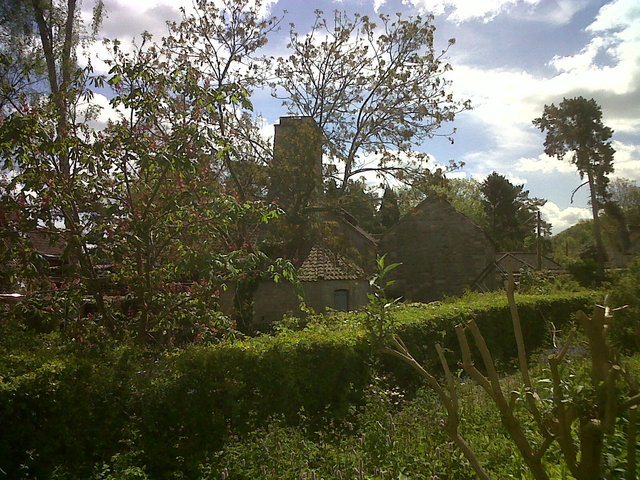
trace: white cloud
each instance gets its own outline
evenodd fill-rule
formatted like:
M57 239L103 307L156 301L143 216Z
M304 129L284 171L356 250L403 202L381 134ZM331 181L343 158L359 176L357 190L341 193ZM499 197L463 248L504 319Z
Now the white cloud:
M532 141L531 119L539 114L539 106L536 98L541 87L540 81L531 74L521 70L489 69L459 65L451 73L451 77L455 91L459 93L459 98L472 98L473 110L465 114L475 119L494 139L496 144L507 150L520 149L524 146L530 146Z
M408 3L412 3L415 7L427 12L432 13L437 15L448 14L447 19L456 23L479 19L485 22L491 21L498 15L508 11L518 5L537 5L541 0L404 0Z
M386 3L386 0L374 0L374 9L377 13L381 7Z
M510 182L514 185L525 185L529 182L528 181L525 177L516 176L511 173L507 173L505 176L509 182Z
M180 6L189 9L192 5L192 0L137 0L133 2L126 0L105 0L106 17L103 22L100 33L103 37L112 38L128 39L145 31L160 36L166 32L166 20L177 20L181 17ZM90 5L85 1L84 17L86 18Z
M107 97L99 93L95 93L90 101L79 104L78 109L80 115L84 115L90 106L98 109L97 115L88 122L89 126L97 130L101 130L104 129L109 121L116 121L124 115L128 115L128 109L118 108L116 109L111 106Z
M600 8L597 18L585 29L594 36L589 43L577 54L566 56L554 56L548 63L557 70L558 75L552 79L555 89L582 89L593 92L606 91L622 95L638 90L637 77L640 72L640 4L635 0L616 0ZM609 57L608 65L600 65L597 58L599 54Z
M468 178L468 176L466 172L460 170L456 170L447 174L446 177L449 179L464 179Z
M577 54L570 56L554 56L549 63L552 66L559 72L584 71L593 68L596 56L602 51L606 51L610 47L613 42L612 38L595 37L592 41Z
M545 205L540 208L541 213L544 220L552 224L552 231L554 235L557 234L582 220L591 218L591 213L588 208L569 207L562 209L555 203L548 201Z
M614 141L612 145L616 151L614 159L614 166L615 170L612 177L617 178L626 178L638 181L640 182L640 145L625 144L625 143L618 141Z
M450 73L454 88L460 98L472 98L474 109L458 117L470 119L472 124L480 129L486 144L479 150L466 154L464 160L470 168L477 168L477 173L485 174L494 169L500 172L511 171L515 165L516 172L564 173L576 170L567 162L561 162L542 155L535 157L542 149L543 136L531 124L532 119L541 115L544 104L556 103L564 97L582 96L595 98L603 108L604 122L619 134L626 134L635 139L640 129L640 4L635 0L615 0L603 8L588 29L593 36L587 44L572 55L551 57L548 63L556 72L543 77L530 71L505 68L488 68L454 63L454 70ZM638 147L631 141L629 146L617 148L616 168L620 175L638 178Z
M556 173L574 173L577 168L568 161L562 161L544 154L542 154L535 158L525 157L519 159L516 164L516 170L520 172L539 172L547 174Z
M588 31L599 32L622 27L626 27L633 23L637 23L640 18L640 4L635 0L616 0L603 6L600 10L595 20L591 25L587 27Z
M578 11L582 10L587 5L588 1L586 0L556 0L555 2L551 2L548 4L540 4L542 11L535 15L534 13L533 19L538 17L544 21L557 25L564 25L568 23Z

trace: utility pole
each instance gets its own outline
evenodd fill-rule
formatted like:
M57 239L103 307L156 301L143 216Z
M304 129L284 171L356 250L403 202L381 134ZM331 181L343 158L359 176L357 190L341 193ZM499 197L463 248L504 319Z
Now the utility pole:
M536 243L537 265L537 269L539 272L542 268L542 253L541 249L542 245L541 244L541 214L539 210L537 212L537 239Z

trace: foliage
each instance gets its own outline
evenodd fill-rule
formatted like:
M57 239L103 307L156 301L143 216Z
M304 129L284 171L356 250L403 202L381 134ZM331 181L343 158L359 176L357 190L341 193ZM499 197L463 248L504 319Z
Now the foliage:
M2 325L3 342L0 348L0 369L3 373L0 385L0 418L3 428L0 438L0 467L8 478L44 478L60 467L75 464L74 472L88 472L92 464L117 452L119 440L126 430L132 399L137 392L131 386L131 379L137 375L141 362L139 351L126 342L117 345L82 336L75 337L73 341L61 342L57 334L35 335L29 331L15 332Z
M585 249L588 245L593 245L593 226L591 220L583 220L556 235L551 238L554 259L562 264L572 260L580 259Z
M384 192L378 214L382 227L389 228L399 221L400 217L400 209L399 209L397 196L393 188L387 187Z
M557 273L544 270L540 271L526 269L520 272L518 287L518 292L526 294L539 295L552 294L553 292L562 291L566 292L582 290L584 287L574 279L567 275L560 275Z
M582 258L566 262L565 265L568 271L579 284L585 287L593 287L602 279L599 275L599 269L598 264L594 256L587 256Z
M366 16L356 15L352 18L342 12L335 12L332 18L327 19L321 11L316 11L316 21L307 35L301 37L292 25L289 42L292 55L278 60L273 90L276 97L281 98L291 113L312 117L325 135L327 153L337 167L334 176L340 191L344 192L351 180L368 171L375 171L382 175L402 176L413 171L409 161L420 172L428 160L428 155L415 153L414 146L437 134L442 124L453 120L457 112L470 108L468 102L458 103L449 92L450 82L444 76L451 67L445 61L446 49L438 53L434 45L435 28L432 23L433 17L404 19L398 14L396 19L381 15L379 26ZM368 166L371 155L376 158L376 166Z
M278 28L280 21L278 17L264 18L265 6L261 0L226 0L222 1L196 0L189 14L183 7L181 22L168 22L169 35L163 39L164 50L174 59L188 59L189 67L198 72L200 81L205 88L220 91L233 85L240 85L250 95L254 88L264 85L269 68L269 61L259 53L267 43L269 35ZM251 108L249 102L202 102L211 109L208 128L214 128L219 136L226 139L233 149L221 150L219 157L219 163L214 170L228 187L237 194L242 201L263 198L266 185L264 170L272 158L271 145L263 140L256 122L251 117Z
M482 226L487 224L486 213L482 205L482 195L480 189L480 184L477 180L471 179L445 178L443 172L440 176L436 173L426 177L424 181L415 183L410 187L403 188L399 192L399 205L402 215L408 211L430 195L436 195L443 196L458 211L473 220L477 225Z
M314 430L305 425L291 428L276 418L265 428L252 433L247 439L233 440L214 456L216 461L206 466L202 479L235 478L276 478L280 479L323 478L374 478L382 479L417 478L465 479L472 477L462 456L436 427L438 420L438 407L432 396L426 394L409 403L404 403L402 393L386 386L379 379L367 390L364 405L355 409L349 421L329 424L320 430Z
M373 334L374 342L384 341L384 339L398 327L393 320L394 317L389 314L391 308L398 303L400 299L390 300L386 298L385 289L391 287L395 282L386 278L392 270L400 266L399 262L386 265L384 256L376 258L376 272L369 280L370 292L367 296L369 301L365 313L363 320L363 325L367 331Z
M611 199L622 208L629 224L634 225L640 224L640 187L637 182L630 179L622 178L615 178L607 186Z
M42 78L45 71L44 59L40 51L34 34L30 2L8 0L0 3L0 116L3 118L13 110L18 109L21 103L31 103L38 94L37 85Z
M499 251L524 251L527 238L535 236L538 225L536 215L539 208L547 202L536 198L529 198L529 192L524 189L524 185L514 185L505 177L494 172L481 183L480 190L482 197L482 204L487 220L486 228L489 235L495 242ZM541 227L547 235L551 226L545 222Z
M383 230L379 215L379 209L380 199L376 191L377 189L367 185L364 179L350 180L343 193L337 186L335 181L330 181L326 186L324 200L327 205L331 207L344 210L356 220L358 225L366 231L370 233L378 233Z
M534 383L525 346L525 335L515 301L513 281L511 277L507 291L517 349L518 366L521 379L517 390L501 382L493 355L495 350L487 346L487 332L482 333L474 319L456 325L455 329L464 371L490 398L510 440L516 448L529 474L537 480L547 480L557 473L557 467L548 468L560 458L565 469L574 478L581 480L596 480L610 473L611 464L604 461L607 450L623 450L628 460L623 467L629 478L635 478L637 466L636 410L640 400L637 380L608 344L607 333L610 327L612 309L597 304L591 317L580 311L575 315L584 330L587 341L590 372L583 383L577 383L560 368L572 346L572 336L563 339L562 347L557 345L554 332L554 351L548 357L549 376ZM383 326L369 328L370 335L378 341L382 335L387 339L380 351L399 359L412 368L440 400L446 412L443 429L464 455L479 478L488 480L490 476L477 453L476 446L472 445L461 427L464 423L456 380L450 369L443 347L439 342L435 346L445 377L441 381L413 355L397 333ZM382 322L393 326L393 316L390 311L376 317ZM482 362L479 366L473 361L472 344L478 352ZM555 447L554 462L549 459L550 447ZM622 436L625 447L620 448L616 437ZM617 430L620 424L625 425L622 431ZM474 344L468 340L469 332Z
M593 238L593 220L583 220L578 223L559 233L551 238L554 258L561 263L574 262L579 259L596 258L597 253ZM614 267L618 267L615 260L621 256L629 254L629 238L627 225L636 225L639 218L633 207L621 207L621 212L624 218L624 227L626 231L622 235L619 218L610 215L611 210L602 212L599 219L602 230L602 238L606 250Z
M93 465L107 464L112 473L118 468L111 457L123 451L137 452L134 459L117 458L145 471L150 478L169 478L176 471L195 478L198 464L229 440L268 425L270 416L277 415L288 425L307 425L310 431L318 431L325 422L349 420L355 406L364 405L363 393L372 380L371 358L375 349L362 328L355 325L364 319L352 313L310 323L303 331L285 331L277 336L195 345L170 353L144 349L123 339L120 346L98 328L83 330L87 322L74 322L74 329L36 335L31 329L2 323L0 351L0 415L3 428L0 432L1 469L17 473L21 463L29 461L32 475L46 478L56 466L65 465L77 477L86 478ZM453 326L462 319L476 318L491 338L496 357L507 366L516 350L508 334L510 319L503 296L472 294L463 299L425 305L417 304L393 307L397 330L430 367L438 364L429 346L443 338L454 349ZM592 293L520 297L529 347L538 348L545 338L545 321L554 322L557 328L564 328L570 312L592 303ZM415 377L398 362L386 361L380 366L403 391L411 392L416 386Z
M612 301L615 306L620 307L624 307L616 313L611 330L612 337L615 343L624 349L638 352L640 348L640 308L638 307L640 304L640 257L636 257L636 259L629 265L628 269L615 280L612 295Z
M150 44L150 37L144 36L142 45L132 53L123 53L118 42L113 42L107 85L114 91L111 105L128 115L113 120L104 131L93 131L87 123L69 114L68 109L75 107L84 85L72 86L62 81L61 87L69 88L52 96L52 101L13 112L0 127L0 146L5 168L14 171L1 202L8 208L3 219L3 235L8 239L4 259L13 258L6 276L14 278L13 287L32 276L35 280L26 286L26 294L38 291L41 301L49 297L41 291L62 289L75 293L74 312L90 297L98 321L114 332L130 326L137 330L140 338L169 346L209 336L220 336L234 324L220 313L219 297L229 284L250 277L291 275L287 262L273 262L255 246L255 231L279 214L269 203L242 199L224 185L222 172L231 160L240 160L241 154L217 126L221 110L251 107L245 89L237 84L224 82L219 88L212 87L198 62L165 46ZM43 234L41 227L63 253L63 265L56 272L57 282L41 281L52 273L31 243L31 233ZM106 295L119 297L120 302L109 302ZM42 302L45 311L53 305Z

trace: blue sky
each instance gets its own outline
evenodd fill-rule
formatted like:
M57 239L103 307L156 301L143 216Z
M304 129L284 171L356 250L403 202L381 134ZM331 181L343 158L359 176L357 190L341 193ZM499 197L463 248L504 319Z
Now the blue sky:
M506 176L514 183L524 183L531 195L549 200L542 211L556 233L589 215L586 190L570 201L571 193L581 182L573 167L543 154L543 134L533 127L531 120L541 114L545 104L561 102L563 97L583 96L594 99L602 106L605 124L614 129L613 145L616 150L614 175L640 181L640 0L317 0L312 2L297 0L271 0L266 3L270 14L280 16L287 11L281 31L271 37L268 49L270 54L284 53L289 22L295 23L299 32L306 32L317 8L328 12L337 9L369 15L401 13L405 16L430 13L435 14L436 44L444 49L449 38L456 37L456 43L449 51L448 59L454 69L450 75L453 93L460 99L470 99L475 108L458 116L454 124L457 130L454 145L443 139L434 139L417 148L433 155L435 160L445 164L451 159L467 165L453 176L482 179L494 170ZM127 39L146 29L159 36L165 33L164 20L179 18L178 6L191 4L190 0L104 0L108 13L102 32L105 37ZM255 96L255 110L264 116L267 125L275 123L278 117L287 113L277 102L264 94Z

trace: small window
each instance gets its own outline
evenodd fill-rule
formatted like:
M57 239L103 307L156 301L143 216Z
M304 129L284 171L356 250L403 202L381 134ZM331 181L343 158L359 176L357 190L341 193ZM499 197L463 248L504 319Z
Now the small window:
M349 291L345 289L334 290L334 309L338 311L349 311Z

